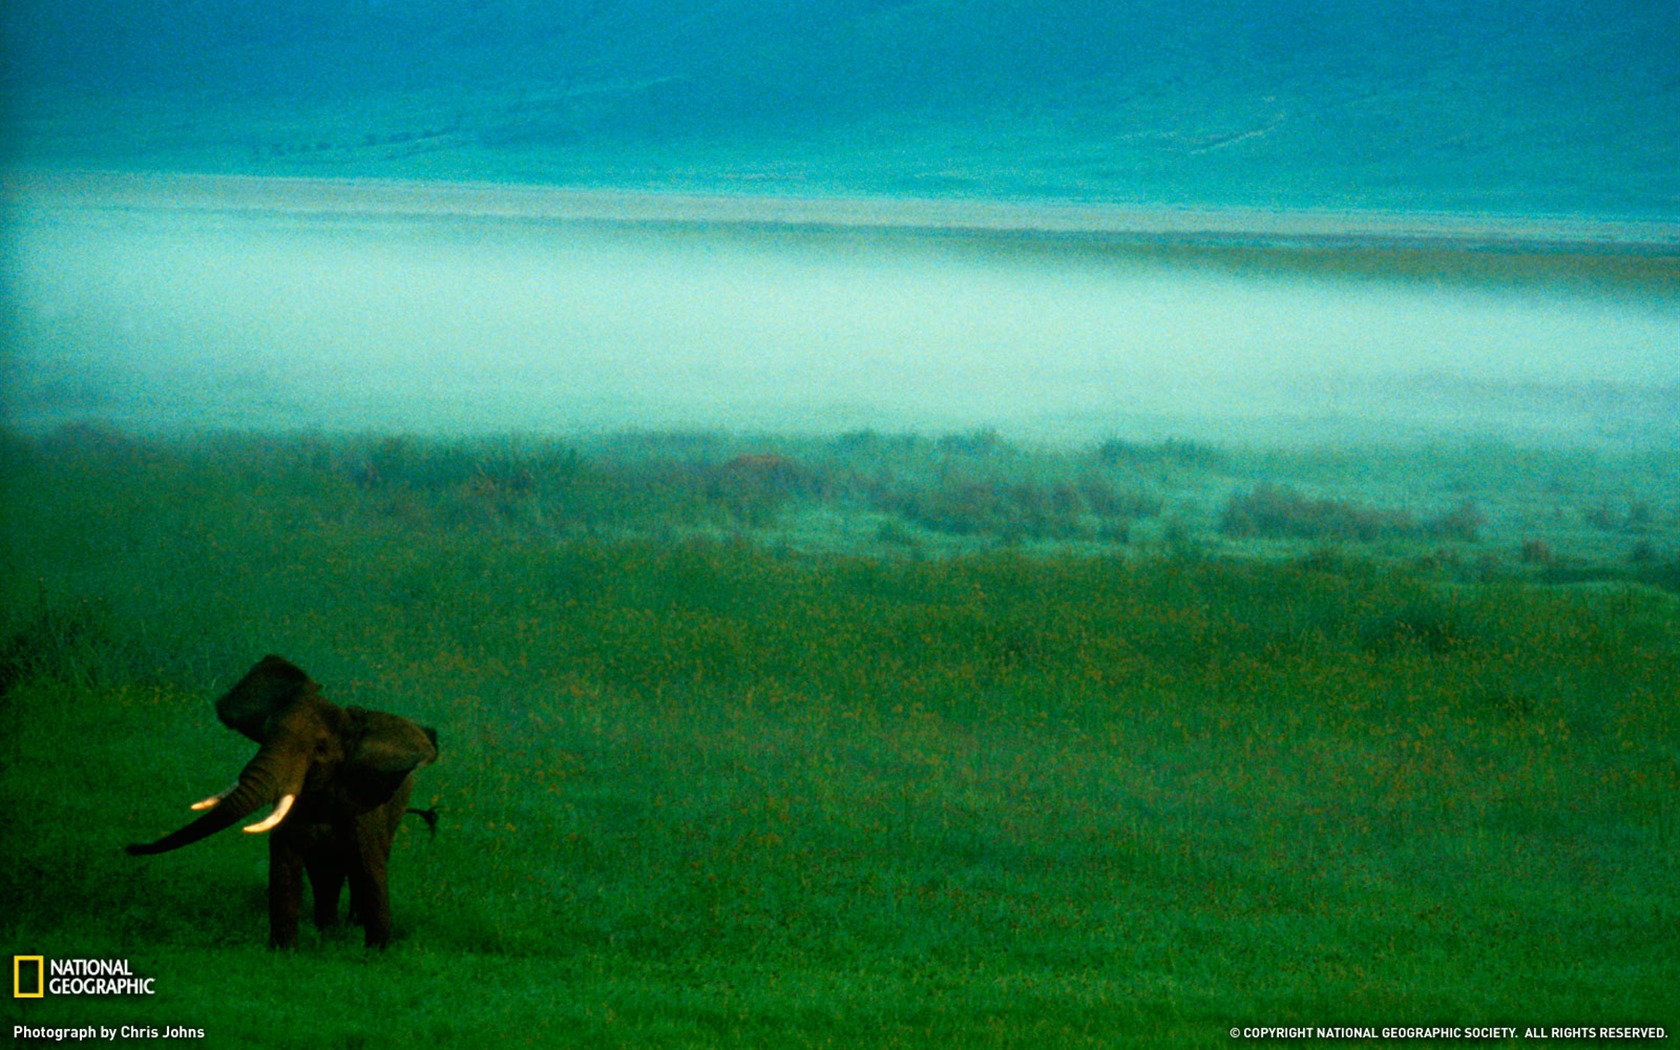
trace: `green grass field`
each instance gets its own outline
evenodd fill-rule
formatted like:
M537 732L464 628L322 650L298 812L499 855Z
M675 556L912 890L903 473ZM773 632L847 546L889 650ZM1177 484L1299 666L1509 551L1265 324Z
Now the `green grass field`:
M0 441L4 615L0 672L0 935L10 954L124 959L156 985L151 998L3 999L5 1025L198 1027L210 1046L710 1046L1109 1046L1120 1040L1230 1045L1230 1029L1266 1025L1680 1025L1680 522L1671 458L1475 449L1293 453L1115 442L1079 453L1016 448L992 434L764 441L705 435L459 442L307 435L146 440L75 428ZM355 931L321 937L307 923L295 954L266 951L265 849L233 832L155 859L121 852L182 823L187 803L227 784L253 748L217 722L210 702L266 651L296 660L336 699L407 715L438 728L443 759L419 774L416 803L442 811L435 837L413 819L391 859L396 943L370 954Z

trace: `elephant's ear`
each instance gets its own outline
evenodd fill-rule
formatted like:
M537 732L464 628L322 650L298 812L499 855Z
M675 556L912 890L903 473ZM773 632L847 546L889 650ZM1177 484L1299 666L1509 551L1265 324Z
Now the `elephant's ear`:
M264 657L227 693L215 702L216 712L223 723L259 744L263 742L265 724L271 715L293 703L307 691L317 687L305 672L285 659L272 654Z
M366 770L383 774L405 774L435 760L438 754L435 731L404 718L351 705L346 709L351 718L351 743L346 762Z

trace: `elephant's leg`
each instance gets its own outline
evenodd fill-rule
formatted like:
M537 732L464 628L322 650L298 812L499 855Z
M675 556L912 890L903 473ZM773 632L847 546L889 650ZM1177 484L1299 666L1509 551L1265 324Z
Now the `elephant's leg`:
M383 947L390 941L392 921L388 898L385 867L382 863L371 868L359 867L349 875L352 908L365 929L366 944L370 947Z
M391 840L387 831L385 815L377 810L360 816L356 822L350 869L351 906L365 928L366 944L371 947L383 947L391 940L392 920L388 896L387 869Z
M279 837L271 837L269 843L270 851L269 893L270 945L274 948L291 948L296 946L299 914L301 902L303 867L301 854L290 844Z
M312 888L314 920L318 929L326 930L336 926L338 917L338 903L346 878L345 868L342 859L328 851L317 851L304 862Z

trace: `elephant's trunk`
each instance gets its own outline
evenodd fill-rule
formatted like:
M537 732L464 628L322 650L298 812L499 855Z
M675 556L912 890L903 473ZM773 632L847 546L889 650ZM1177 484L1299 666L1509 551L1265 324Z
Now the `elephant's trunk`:
M171 851L194 843L232 825L264 805L278 800L283 803L273 816L252 828L266 831L281 820L301 785L302 775L287 776L285 765L265 746L243 770L236 785L199 818L176 831L152 843L128 845L127 852L134 855L147 855Z

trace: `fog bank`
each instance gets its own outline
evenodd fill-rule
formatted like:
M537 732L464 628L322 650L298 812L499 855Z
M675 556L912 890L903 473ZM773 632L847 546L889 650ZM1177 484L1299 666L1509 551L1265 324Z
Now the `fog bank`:
M18 208L7 234L12 337L5 410L14 423L34 427L90 417L137 429L228 427L468 431L707 427L793 431L996 428L1015 435L1061 440L1176 433L1296 440L1468 431L1521 439L1639 442L1674 438L1680 386L1680 305L1648 290L1531 282L1520 286L1217 264L1217 253L1194 257L1132 252L1025 250L1007 237L915 236L732 223L617 223L87 206Z

